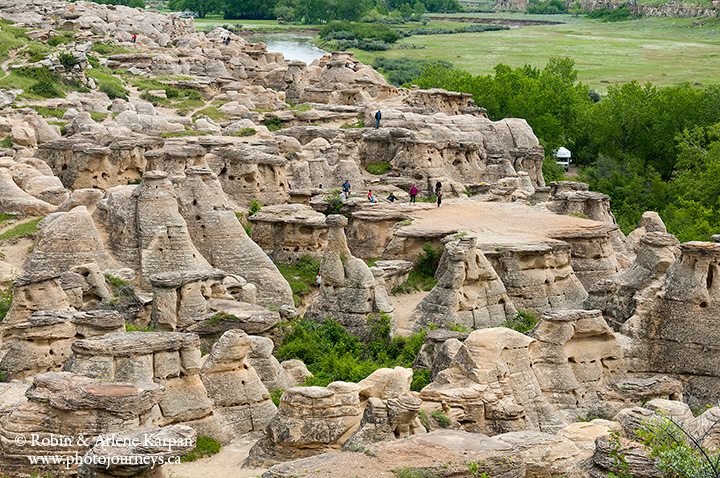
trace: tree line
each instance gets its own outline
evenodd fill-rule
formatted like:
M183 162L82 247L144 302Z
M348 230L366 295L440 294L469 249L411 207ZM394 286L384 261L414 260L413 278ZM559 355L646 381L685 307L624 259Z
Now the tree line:
M610 87L604 97L578 81L573 60L553 58L541 70L527 65L516 69L499 63L490 75L475 75L438 63L427 63L422 67L420 75L409 82L424 88L438 88L471 93L477 104L486 108L491 119L498 120L507 117L526 118L548 154L561 145L573 151L573 162L581 166L579 179L589 183L592 189L610 195L612 209L619 224L626 233L633 229L645 210L658 211L669 229L680 241L709 240L711 234L720 233L720 163L720 85L694 86L688 83L660 88L649 83L642 85L636 81ZM564 172L547 159L544 171L547 180L561 179Z
M169 0L167 8L177 11L194 11L202 18L209 14L222 14L225 19L271 19L282 18L287 21L311 24L316 24L336 20L358 21L366 17L370 19L402 18L427 12L453 12L462 10L458 0Z

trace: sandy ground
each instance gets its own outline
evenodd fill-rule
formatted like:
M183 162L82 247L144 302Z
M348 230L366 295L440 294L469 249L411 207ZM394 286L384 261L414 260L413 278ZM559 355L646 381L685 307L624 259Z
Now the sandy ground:
M411 294L401 294L394 296L390 296L395 308L394 314L396 322L396 334L407 338L413 334L412 328L414 323L413 311L417 305L429 292L425 291L422 291Z
M0 243L0 260L5 264L0 264L0 282L12 280L22 274L24 264L31 255L31 249L34 244L34 240L30 239L26 238L7 240ZM25 217L20 220L14 219L9 220L0 227L0 234L1 234L23 222L26 222L33 219L33 217Z
M412 215L417 218L409 226L405 226L403 230L454 230L477 234L479 244L516 244L530 243L548 240L551 234L563 231L577 231L595 229L605 226L598 222L573 216L557 215L540 206L529 206L517 203L484 202L466 198L450 199L439 208L419 210Z
M214 456L183 464L166 466L166 471L168 478L243 478L260 477L266 469L241 469L242 462L247 458L250 448L263 435L258 433L242 435L232 443L222 447L220 452Z

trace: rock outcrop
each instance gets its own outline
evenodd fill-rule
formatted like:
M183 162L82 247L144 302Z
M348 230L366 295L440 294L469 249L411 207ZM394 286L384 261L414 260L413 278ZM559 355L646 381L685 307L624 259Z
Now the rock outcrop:
M305 315L307 318L322 321L331 316L353 333L362 334L367 326L367 317L371 314L376 314L382 312L390 314L395 309L390 302L382 279L383 269L368 267L363 260L353 256L348 248L343 226L347 225L347 219L340 215L331 215L326 218L326 223L329 229L328 236L328 244L320 264L319 274L321 278L320 293L315 296Z
M416 312L418 317L416 327L434 325L446 328L456 325L472 330L500 325L506 319L514 316L517 312L506 292L505 287L482 252L476 248L477 237L465 235L446 242L436 275L438 283L418 305Z

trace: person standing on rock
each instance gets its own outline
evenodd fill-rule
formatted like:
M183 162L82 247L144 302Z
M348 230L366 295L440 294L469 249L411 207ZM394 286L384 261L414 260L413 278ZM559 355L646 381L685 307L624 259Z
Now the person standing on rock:
M349 180L345 180L341 187L347 198L348 197L349 197L351 189L351 184L350 186Z
M418 193L418 190L415 184L409 189L410 203L415 203L416 201L416 197Z
M436 194L437 196L437 206L440 207L442 200L442 191L438 190Z
M322 278L320 274L318 273L316 277L316 281L318 288L320 287L322 282Z
M380 126L380 123L382 116L381 112L382 111L378 110L375 115L376 123L375 127L377 130Z
M440 181L437 181L435 187L435 195L437 196L439 193L442 187L442 185Z

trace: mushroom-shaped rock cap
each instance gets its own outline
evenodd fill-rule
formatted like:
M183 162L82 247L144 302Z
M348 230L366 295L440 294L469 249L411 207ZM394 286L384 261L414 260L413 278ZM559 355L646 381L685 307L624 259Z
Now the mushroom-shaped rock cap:
M330 227L345 227L348 223L348 219L344 216L337 214L333 214L326 217L325 223Z
M648 232L641 238L641 242L649 245L655 247L660 247L662 248L672 246L677 246L679 243L678 239L673 235L668 233L658 232Z

